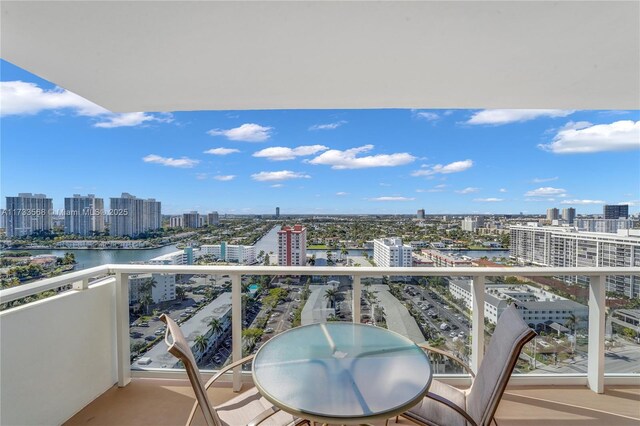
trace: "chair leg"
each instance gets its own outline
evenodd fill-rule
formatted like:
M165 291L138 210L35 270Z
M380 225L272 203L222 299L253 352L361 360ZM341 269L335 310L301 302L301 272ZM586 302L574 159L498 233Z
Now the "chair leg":
M395 423L398 423L399 419L399 416L396 416L395 419Z

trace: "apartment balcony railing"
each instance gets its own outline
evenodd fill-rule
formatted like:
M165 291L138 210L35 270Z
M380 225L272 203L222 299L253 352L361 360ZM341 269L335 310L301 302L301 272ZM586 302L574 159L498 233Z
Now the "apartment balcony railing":
M0 303L5 304L51 290L64 290L53 296L6 309L0 313L0 334L2 350L0 356L0 388L2 404L0 424L43 424L62 423L116 383L123 388L134 377L187 377L181 369L131 370L128 275L150 273L227 275L231 278L232 322L232 359L242 358L242 277L264 275L275 276L350 276L352 280L352 316L354 321L361 321L362 277L401 276L426 277L471 277L473 300L470 354L471 368L476 371L482 360L485 336L484 306L486 277L522 276L562 276L579 275L589 277L587 373L583 374L517 374L512 377L511 384L542 385L586 385L595 392L602 393L605 384L637 384L639 374L605 374L605 278L609 275L640 275L640 267L624 268L443 268L277 267L130 265L117 264L101 266L0 291ZM447 375L439 378L453 384L470 381L467 375ZM234 389L239 389L245 375L238 369L230 376Z

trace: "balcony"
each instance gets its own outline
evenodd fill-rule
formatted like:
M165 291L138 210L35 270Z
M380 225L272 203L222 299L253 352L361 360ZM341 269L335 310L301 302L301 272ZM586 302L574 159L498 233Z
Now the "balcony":
M372 277L392 276L434 277L472 277L473 307L484 306L486 278L506 275L533 276L583 275L590 277L589 296L588 347L586 351L586 372L556 373L552 364L546 371L536 370L529 374L514 374L497 416L508 424L531 424L550 420L617 424L640 421L636 406L640 393L638 368L622 373L605 373L605 276L610 275L639 275L640 268L444 268L284 267L170 266L166 265L106 265L4 290L0 294L2 304L53 290L59 291L56 295L0 311L1 359L2 424L19 424L83 423L94 417L100 424L181 423L193 400L184 371L165 365L160 368L147 368L131 362L128 275L144 273L227 275L231 282L231 359L242 357L242 277L262 275L277 276L317 276L349 280L352 318L361 318L364 308L360 301L364 291L362 281ZM485 337L484 309L472 309L469 360L473 370L481 363ZM238 369L228 376L228 388L215 391L211 397L215 401L233 396L233 391L252 385L249 373ZM466 386L470 379L467 375L453 374L445 369L437 378L454 385Z

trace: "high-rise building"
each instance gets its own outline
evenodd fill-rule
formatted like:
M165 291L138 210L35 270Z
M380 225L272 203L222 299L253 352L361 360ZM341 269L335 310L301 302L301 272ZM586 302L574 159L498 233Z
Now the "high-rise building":
M0 227L1 229L5 229L6 227L6 209L0 209Z
M6 234L8 238L27 236L32 234L37 231L50 231L52 228L52 220L53 206L51 198L47 198L45 194L20 193L15 197L6 197Z
M481 216L477 216L475 217L465 217L462 222L461 226L463 231L472 232L476 232L480 228L484 227L484 218Z
M218 225L219 223L219 215L217 211L213 211L215 212L208 213L207 217L207 221L208 225Z
M162 223L161 202L154 200L156 199L151 198L143 201L143 227L144 231L152 230L156 230L162 228Z
M276 207L276 210L275 217L278 218L280 217L280 208L278 207Z
M170 219L169 225L171 228L182 227L183 219L183 217L181 216L171 216Z
M144 200L136 197L128 193L122 193L121 197L114 197L110 198L110 225L109 234L112 236L135 236L145 231L144 224Z
M628 218L629 214L628 215L629 205L604 205L603 210L604 219L611 219Z
M620 230L627 229L633 229L638 221L631 219L591 219L593 218L585 219L575 219L575 223L579 230L583 231L592 232L616 233Z
M200 217L197 211L192 211L188 213L184 213L182 216L182 227L185 228L191 228L195 229L200 227Z
M573 228L561 227L544 227L529 225L512 225L510 229L510 256L520 263L554 267L621 267L640 266L640 230L622 230L615 234L577 231ZM623 294L631 298L640 297L640 276L614 276L606 275L606 287L607 291ZM589 279L585 276L564 276L559 278L569 283L588 285Z
M420 209L418 210L417 211L417 216L416 214L417 219L424 219L425 217L425 211L424 209Z
M412 267L412 247L403 243L402 238L392 238L374 239L374 260L377 266L382 267Z
M96 198L94 194L89 194L85 197L75 193L72 197L65 197L65 203L64 226L64 233L69 235L90 236L95 233L104 232L105 228L104 216L105 218L104 201L102 198Z
M575 220L576 212L575 208L563 208L562 211L562 220L569 224L573 224Z
M236 262L240 264L250 265L256 263L256 253L255 246L241 245L230 245L223 241L221 244L213 245L202 245L200 248L200 254L214 256L215 258L229 262Z
M283 266L306 266L306 228L302 227L302 225L296 224L293 228L288 226L283 226L279 232L278 230L278 265Z
M546 214L546 220L551 221L560 219L559 218L559 210L556 208L548 208Z

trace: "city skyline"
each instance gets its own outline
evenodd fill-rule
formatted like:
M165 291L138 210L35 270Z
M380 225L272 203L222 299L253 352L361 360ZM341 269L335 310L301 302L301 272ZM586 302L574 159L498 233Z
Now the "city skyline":
M544 214L548 208L575 207L577 214L601 214L604 204L629 204L629 213L636 214L640 209L640 111L490 110L342 110L210 111L114 114L2 60L2 208L6 197L26 192L44 193L53 200L54 209L64 209L64 198L76 193L91 193L106 200L125 192L162 201L163 214L176 215L193 210L226 214L272 214L277 205L283 214L414 214L421 208L428 214Z

